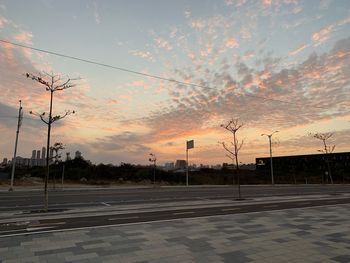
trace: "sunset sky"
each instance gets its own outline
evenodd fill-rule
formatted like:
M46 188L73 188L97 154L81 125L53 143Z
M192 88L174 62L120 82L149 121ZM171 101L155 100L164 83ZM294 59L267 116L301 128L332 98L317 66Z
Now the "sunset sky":
M190 162L210 164L229 162L219 141L231 141L231 135L219 126L232 118L240 118L244 125L237 135L245 141L239 157L242 163L255 162L255 158L269 155L268 139L260 134L280 130L274 137L273 155L315 154L322 147L322 143L308 136L308 132L335 132L330 143L336 145L336 152L350 151L350 0L301 1L295 0L225 0L172 0L103 0L99 1L71 0L0 0L0 39L135 71L199 85L191 86L147 77L14 46L0 42L0 158L12 158L15 138L18 99L23 101L24 118L19 137L18 156L30 158L32 149L39 149L46 144L47 126L29 114L30 109L39 112L48 111L49 95L41 85L23 76L27 72L38 74L43 71L77 79L76 87L54 94L54 113L59 114L68 109L78 112L53 125L52 142L61 141L72 154L77 150L94 163L114 163L126 162L147 164L149 152L155 153L160 164L185 158L185 141L194 138L195 148L190 151Z

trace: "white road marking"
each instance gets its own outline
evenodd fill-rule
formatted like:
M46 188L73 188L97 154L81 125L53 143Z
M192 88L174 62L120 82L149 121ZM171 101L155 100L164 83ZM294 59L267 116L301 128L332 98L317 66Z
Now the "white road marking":
M47 226L43 227L29 227L25 230L30 231L42 230L45 229L54 228L54 226Z
M11 237L16 236L33 235L42 234L47 233L45 234L60 232L75 231L93 229L106 228L122 226L129 226L134 225L149 224L159 222L168 222L184 220L183 218L180 218L176 219L162 219L154 220L139 222L122 224L106 225L93 226L74 228L59 229L49 230L45 230L34 232L30 232L10 234L0 235L0 238ZM280 208L274 211L296 210L303 210L315 208L318 207L334 207L340 205L338 204L336 205L315 205L311 208L310 207L302 208ZM211 215L207 216L196 216L186 219L187 220L193 220L207 218L212 218L226 216L233 216L231 215ZM256 211L252 212L242 212L242 214L257 214L263 212L261 211ZM347 204L342 204L345 205L349 205Z
M107 219L110 221L119 220L121 220L136 219L140 217L137 216L134 216L130 217L123 217L115 218L111 218Z
M211 201L211 200L207 198L198 197L196 198L202 200L207 201Z
M19 232L24 230L26 229L17 229L15 230L6 230L0 231L0 235L2 233L15 232Z
M111 206L111 205L105 202L102 202L100 203L106 206Z
M186 212L177 212L172 214L175 215L179 215L190 214L194 214L194 212L190 211Z
M278 207L278 205L265 205L262 207L267 208L271 208Z
M240 208L236 207L238 208L229 208L221 209L221 211L234 211L241 210L241 208Z
M56 222L52 223L48 223L36 224L30 225L30 227L37 227L44 226L42 227L57 225L63 225L67 223L65 222Z

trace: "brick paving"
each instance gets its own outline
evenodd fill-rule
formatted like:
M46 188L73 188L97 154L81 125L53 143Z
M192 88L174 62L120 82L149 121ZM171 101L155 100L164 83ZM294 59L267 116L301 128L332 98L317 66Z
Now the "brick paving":
M5 237L0 238L0 262L48 262L52 263L61 262L139 262L233 262L237 263L254 262L350 262L350 205L331 206L252 213L177 220L129 225L87 229L21 236Z

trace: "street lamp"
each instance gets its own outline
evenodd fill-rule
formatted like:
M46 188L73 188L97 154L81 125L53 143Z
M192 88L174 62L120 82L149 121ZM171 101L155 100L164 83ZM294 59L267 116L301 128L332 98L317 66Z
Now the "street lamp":
M270 158L271 174L271 181L272 185L274 185L274 181L273 168L272 153L272 141L271 139L273 134L277 133L278 132L280 131L274 131L273 133L269 134L261 134L261 136L267 136L269 140L270 152Z
M153 173L153 184L155 187L155 179L156 167L156 163L157 159L155 155L156 154L150 153L150 157L149 160L152 164L153 162L153 168L154 166Z

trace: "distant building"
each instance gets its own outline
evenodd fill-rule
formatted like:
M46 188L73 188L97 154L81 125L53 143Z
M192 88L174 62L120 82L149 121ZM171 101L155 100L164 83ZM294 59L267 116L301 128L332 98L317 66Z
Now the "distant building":
M294 156L281 156L272 158L273 162L273 166L274 174L278 176L286 176L302 174L309 175L316 175L323 176L328 169L327 166L327 161L330 164L333 176L342 176L350 173L350 152L340 152L342 153L322 154L296 155ZM269 175L270 171L270 157L260 157L256 159L256 169L260 174L264 174Z
M50 148L49 155L49 157L52 161L53 157L53 148Z
M175 167L174 166L175 170L182 170L186 169L186 160L176 160Z
M18 156L16 158L16 167L30 167L31 165L31 158L25 158ZM13 162L13 157L12 159L12 164Z
M36 157L36 150L34 150L32 151L31 162L31 166L34 167L32 166L37 166Z
M42 147L42 154L41 159L43 159L44 160L46 156L46 148L44 147Z
M174 162L167 162L166 164L165 162L164 169L164 170L169 171L171 171L175 169L175 167Z
M75 158L82 158L82 153L80 151L76 151L75 154Z
M219 164L215 165L211 165L211 168L215 170L221 170L222 166Z

